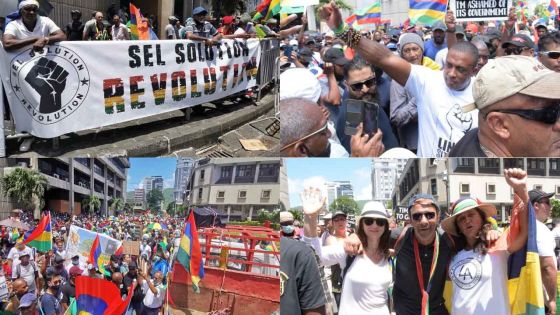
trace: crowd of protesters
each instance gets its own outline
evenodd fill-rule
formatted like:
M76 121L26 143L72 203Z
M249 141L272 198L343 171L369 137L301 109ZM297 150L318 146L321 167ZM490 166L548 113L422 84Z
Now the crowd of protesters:
M453 202L444 214L432 195L420 193L410 197L408 208L409 219L397 225L391 213L381 201L366 202L354 221L345 211L325 212L325 198L319 189L307 188L301 194L304 219L303 227L289 212L281 212L281 275L281 308L282 314L505 314L511 314L508 292L508 256L520 250L524 250L528 237L528 212L535 210L536 238L543 290L536 291L543 296L546 314L556 314L556 280L558 247L555 238L558 228L552 230L544 224L551 218L551 198L555 194L527 188L527 173L520 169L505 169L504 174L505 181L515 195L507 223L499 227L494 218L498 214L494 205L481 203L476 197L464 197ZM451 295L444 292L445 280L451 280L452 288ZM517 233L502 229L510 223L518 228Z
M331 2L320 9L321 19L332 29L325 33L305 31L305 19L300 33L285 39L281 45L283 53L280 95L281 103L281 155L291 157L319 156L334 157L356 156L435 157L560 156L559 92L554 87L560 83L560 35L554 25L544 24L540 19L518 24L515 9L510 10L508 20L499 22L461 23L455 21L454 11L447 11L445 19L429 26L409 25L398 27L382 26L373 31L359 31L345 24L336 5ZM364 101L363 123L352 129L347 126L356 123L354 116L348 115L350 100ZM377 130L368 130L367 125L370 119L377 120Z
M41 252L22 243L24 230L3 226L0 230L0 253L2 261L0 274L6 278L9 295L1 301L3 314L33 314L56 315L65 314L76 294L75 279L80 276L104 279L111 281L117 286L125 299L131 285L137 282L127 314L159 314L165 303L167 285L170 274L170 267L179 247L180 238L184 223L184 218L157 219L150 215L136 216L123 214L111 217L103 217L99 215L83 215L73 216L63 213L51 213L51 224L53 243L53 249L47 252ZM85 262L77 255L71 256L66 252L70 229L72 225L106 235L120 241L141 241L138 255L120 254L111 255L109 263L102 267L96 267L92 261ZM39 222L29 213L25 213L20 210L14 210L11 217L14 221L26 223L33 229ZM156 222L166 228L161 230L148 228L149 224Z

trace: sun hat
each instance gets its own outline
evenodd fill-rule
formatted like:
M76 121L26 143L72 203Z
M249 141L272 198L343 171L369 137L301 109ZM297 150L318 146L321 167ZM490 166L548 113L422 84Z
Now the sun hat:
M478 208L485 213L486 217L491 217L496 215L497 211L494 205L488 204L482 204L479 200L472 198L468 197L457 200L452 206L452 215L445 219L441 222L441 226L444 231L453 235L458 236L459 234L456 228L455 222L459 214L465 213L470 210Z
M377 218L384 219L388 221L389 217L390 217L388 212L384 205L379 201L367 201L369 202L365 203L362 209L360 216L358 217L357 224L359 226L363 218Z

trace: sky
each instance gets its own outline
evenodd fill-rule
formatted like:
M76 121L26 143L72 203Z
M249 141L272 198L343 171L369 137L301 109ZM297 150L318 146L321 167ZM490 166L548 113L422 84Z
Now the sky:
M177 158L130 158L130 167L128 170L127 187L127 191L132 191L136 188L141 188L143 179L149 176L162 176L164 180L164 188L172 188L174 185L174 181Z
M366 158L330 159L317 158L313 159L309 158L294 158L285 160L287 168L290 207L296 207L301 205L299 194L306 187L315 187L322 188L325 181L349 181L353 184L354 200L370 200L372 196L371 171L372 167L372 158Z

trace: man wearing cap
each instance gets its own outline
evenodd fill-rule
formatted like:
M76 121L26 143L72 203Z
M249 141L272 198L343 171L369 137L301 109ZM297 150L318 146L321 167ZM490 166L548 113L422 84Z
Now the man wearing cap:
M11 283L11 287L10 294L8 298L8 302L3 304L3 311L10 313L16 313L20 304L21 300L24 295L28 293L28 287L27 282L23 279L16 279ZM31 293L34 295L36 294Z
M557 33L547 34L539 38L538 45L538 60L544 65L551 70L556 72L560 72L560 33L556 32Z
M448 10L445 17L446 31L446 47L438 51L434 59L437 64L443 69L446 61L449 48L458 42L466 40L466 35L463 26L455 22L455 18L453 10Z
M345 58L341 49L335 48L330 48L324 52L323 61L324 61L323 72L324 75L319 77L319 82L321 86L322 104L330 111L329 120L336 124L340 111L341 97L344 92L344 66L349 63L349 60Z
M513 156L560 156L560 123L558 119L560 112L560 91L556 88L560 83L560 74L549 70L534 58L522 56L506 56L492 60L480 70L473 87L474 103L464 107L463 111L478 109L479 128L469 131L450 153L450 157L490 157Z
M38 51L43 49L47 45L67 39L64 33L50 18L38 15L39 3L35 0L24 0L19 3L18 8L19 17L7 24L2 39L3 46L6 51L13 51L28 45L33 45L33 49Z
M176 22L179 20L174 16L169 16L168 18L169 24L166 25L165 30L166 38L169 39L178 39L178 33L176 27L175 28Z
M333 227L334 233L326 238L326 246L333 245L343 242L346 238L348 236L347 231L347 214L339 210L334 212L332 216ZM342 289L342 270L340 264L335 264L331 266L331 276L332 292L334 296L337 306L340 306L341 293Z
M534 56L535 45L532 39L528 36L524 34L519 34L519 33L512 36L509 40L504 42L501 46L506 56L511 55L520 55L530 57Z
M85 27L84 23L81 21L82 13L78 10L72 10L71 12L71 16L72 22L68 23L64 29L64 31L66 35L66 39L70 41L78 41L82 40L84 27Z
M69 281L65 282L61 289L62 295L61 303L63 312L64 311L65 313L71 303L71 299L74 299L76 296L76 290L75 286L76 278L83 275L84 271L77 265L73 265L69 271Z
M321 240L321 245L324 246L326 245L326 241L328 237L332 235L334 232L334 227L332 221L332 214L333 213L329 212L324 216L323 215L322 219L324 223L325 229L324 233L320 236Z
M192 11L193 20L187 20L185 27L185 38L190 40L203 41L208 45L212 45L216 42L220 40L221 36L217 30L210 22L206 21L207 10L202 7L197 7Z
M27 293L21 297L20 303L18 308L20 312L20 315L36 315L37 297L34 293Z
M529 198L534 208L536 219L536 235L537 247L540 260L541 276L544 288L544 298L546 310L546 314L556 314L556 292L557 288L556 283L557 275L556 257L555 253L556 243L553 233L544 223L551 217L551 208L550 198L556 195L553 193L546 193L541 190L534 189L529 192Z
M287 211L282 211L284 212L280 212L280 217L281 235L282 237L295 238L295 232L294 219L292 213L291 213Z
M449 50L444 71L434 71L418 65L412 65L394 54L384 46L372 41L362 38L354 29L345 27L339 10L333 2L322 7L321 14L323 18L332 29L340 30L339 35L342 40L346 40L350 46L356 48L362 58L373 65L379 67L398 83L402 85L417 99L419 131L418 152L418 157L445 157L449 151L463 136L467 132L478 125L478 117L472 113L466 113L461 112L461 106L472 102L472 76L478 60L478 51L473 45L467 42L459 42ZM347 32L348 37L341 36Z
M24 255L29 255L30 259L30 260L34 261L33 249L26 245L25 245L21 240L17 242L15 247L11 248L9 252L7 258L10 266L13 270L20 262L19 256L20 257Z
M547 34L548 34L548 30L546 24L540 22L535 25L536 32L537 30L538 37L539 39ZM555 9L556 11L556 8Z
M441 50L447 47L447 45L445 42L445 33L447 29L446 25L441 21L437 21L432 28L432 38L425 43L424 48L425 46L424 55L435 61L437 53Z
M25 253L19 256L20 263L16 265L12 269L12 273L11 277L13 281L14 280L20 278L24 279L27 283L28 287L28 292L35 293L41 292L41 284L39 276L39 271L34 261L30 261L30 253Z

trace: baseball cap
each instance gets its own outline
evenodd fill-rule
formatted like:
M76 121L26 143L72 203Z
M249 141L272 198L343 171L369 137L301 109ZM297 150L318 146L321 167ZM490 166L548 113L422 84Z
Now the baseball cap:
M178 19L178 18L174 16L170 16L169 15L168 20L172 20L177 21Z
M54 263L60 263L64 262L64 258L57 254L55 257L54 261L56 262Z
M192 14L193 16L202 14L206 15L207 14L207 10L204 8L200 6L193 9Z
M511 39L503 43L502 44L502 48L508 47L506 46L510 44L513 45L520 47L534 48L534 43L532 39L528 36L524 34L519 34L519 33L512 36Z
M324 56L323 61L328 62L342 66L347 65L350 61L346 59L342 50L337 48L330 48L325 52Z
M535 189L530 191L529 192L529 196L531 203L537 202L539 200L543 198L550 198L554 196L555 195L554 191L553 193L545 193L544 191Z
M473 84L473 93L474 103L463 106L463 112L468 112L477 109L482 109L517 93L541 98L552 99L560 99L560 73L554 72L548 69L536 59L531 57L519 55L510 55L490 60L479 72Z
M234 16L224 16L222 19L223 24L232 24L233 20L234 20Z
M344 212L340 211L336 211L333 215L333 219L338 216L343 215L341 216L347 217L347 214Z
M464 30L463 26L459 25L457 25L455 29L455 33L456 35L458 34L462 34L464 39L466 36L465 30Z
M420 193L422 194L417 194L412 196L410 200L409 201L408 208L409 212L413 205L416 204L418 200L423 199L425 199L431 201L431 203L437 210L438 211L440 210L433 196L429 194L424 194Z
M299 50L298 54L303 60L307 62L311 62L312 60L313 53L309 48L305 47L304 47Z
M547 25L542 22L540 22L535 25L535 29L540 28L544 28L548 30Z
M131 261L128 265L128 269L130 270L134 270L138 268L136 267L138 267L136 262L135 261Z
M331 212L329 212L321 218L324 220L327 220L332 219L333 216Z
M79 264L79 257L80 259L79 255L76 255L72 257L72 259L71 257L72 263L74 266L78 266Z
M36 302L37 298L35 294L33 293L27 293L23 295L19 302L19 306L18 309L30 307L29 306Z
M315 40L312 38L307 38L309 39L305 40L305 43L306 45L311 44L315 44Z
M437 21L432 27L432 31L439 30L446 31L447 29L446 25L442 22L444 21Z
M321 87L319 81L308 69L302 68L290 68L280 75L280 79L282 83L280 86L280 100L291 98L302 98L316 102L318 101L321 95Z
M299 46L299 44L297 40L295 39L293 39L289 41L289 45L292 46Z
M69 272L68 272L70 276L75 276L82 275L84 271L77 266L72 266L69 270Z
M294 221L294 217L293 216L290 212L286 211L282 211L284 212L280 212L280 223L288 222L292 222Z

